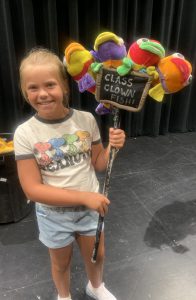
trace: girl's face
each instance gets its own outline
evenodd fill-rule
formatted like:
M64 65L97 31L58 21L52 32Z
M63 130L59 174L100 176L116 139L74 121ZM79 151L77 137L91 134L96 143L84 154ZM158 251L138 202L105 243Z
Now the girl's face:
M66 110L63 104L63 99L66 92L65 88L62 84L57 72L54 66L42 65L29 65L24 68L23 73L23 84L28 100L31 105L37 112L40 117L47 119L56 119L63 118L66 114Z

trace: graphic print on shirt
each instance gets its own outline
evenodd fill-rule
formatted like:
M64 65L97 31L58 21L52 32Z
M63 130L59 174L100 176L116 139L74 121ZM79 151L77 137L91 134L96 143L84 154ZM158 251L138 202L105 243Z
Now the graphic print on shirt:
M49 155L48 156L47 151L51 149L51 144L49 143L36 143L34 146L34 153L37 158L38 155L39 159L39 165L41 166L45 166L51 163L51 159Z
M46 142L42 142L34 144L34 154L37 160L38 164L41 169L53 172L54 171L78 164L82 161L90 157L91 153L91 141L89 132L85 131L78 130L73 134L65 134L59 138L52 138Z

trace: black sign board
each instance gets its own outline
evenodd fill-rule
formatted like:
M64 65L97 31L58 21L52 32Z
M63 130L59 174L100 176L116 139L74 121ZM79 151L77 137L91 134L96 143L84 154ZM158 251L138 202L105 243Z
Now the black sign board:
M134 112L140 111L143 106L151 84L152 78L148 75L144 73L138 72L133 71L127 75L121 76L117 73L116 69L111 69L103 67L98 74L96 80L96 101L103 103L107 103L119 108L130 111L136 111Z

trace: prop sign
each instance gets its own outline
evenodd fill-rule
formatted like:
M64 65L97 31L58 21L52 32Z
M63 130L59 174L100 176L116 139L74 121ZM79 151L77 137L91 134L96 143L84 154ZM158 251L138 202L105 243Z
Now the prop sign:
M103 67L98 74L96 80L96 94L95 96L97 101L103 103L107 103L112 105L118 108L126 110L135 112L140 111L143 106L150 87L152 81L152 77L146 74L133 71L129 74L124 76L120 76L116 71L116 69L106 68Z

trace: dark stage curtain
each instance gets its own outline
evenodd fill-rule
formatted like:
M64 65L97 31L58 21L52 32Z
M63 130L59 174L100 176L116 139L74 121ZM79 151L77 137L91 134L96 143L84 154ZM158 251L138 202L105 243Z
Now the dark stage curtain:
M123 38L127 47L136 39L142 37L151 37L161 42L167 51L180 52L193 64L193 83L176 94L165 96L163 103L158 103L148 97L142 111L138 113L133 113L122 111L121 116L121 127L125 129L128 137L143 135L155 136L172 132L196 131L196 96L195 73L196 51L196 0L190 0L104 0L84 1L74 0L0 0L0 132L12 132L18 124L34 113L23 100L20 93L18 71L19 63L25 52L38 45L52 49L63 59L64 50L68 43L74 40L80 42L88 49L92 49L96 36L103 31L112 31ZM71 103L73 107L90 111L96 116L102 132L103 139L107 139L106 128L112 124L112 116L97 116L94 111L97 104L93 95L87 93L79 94L75 83L71 81L71 88L72 92Z

